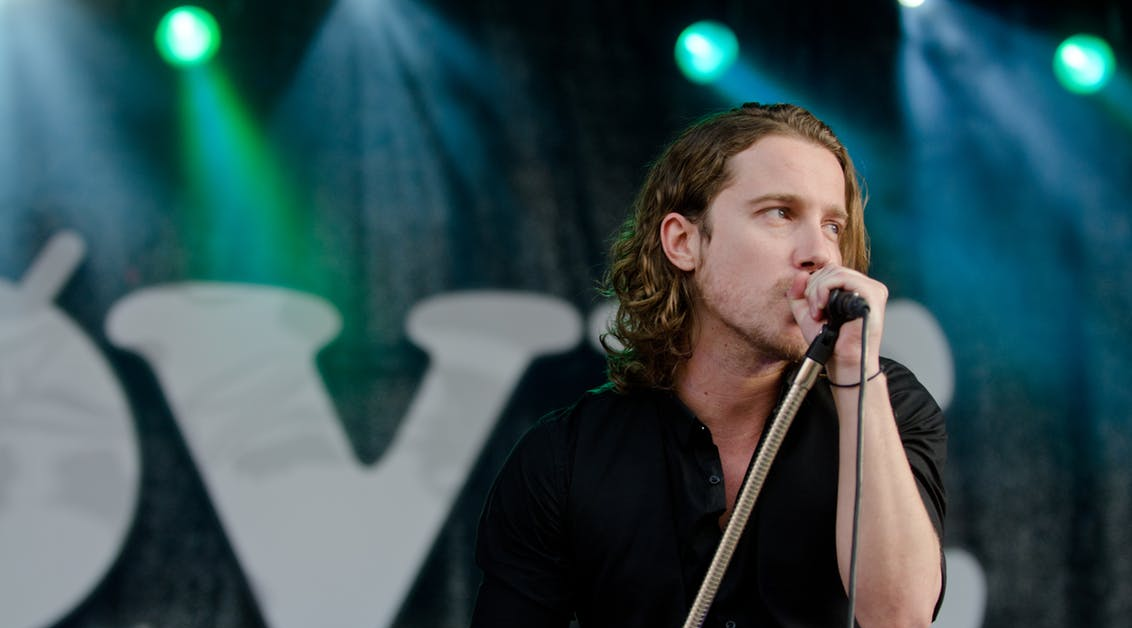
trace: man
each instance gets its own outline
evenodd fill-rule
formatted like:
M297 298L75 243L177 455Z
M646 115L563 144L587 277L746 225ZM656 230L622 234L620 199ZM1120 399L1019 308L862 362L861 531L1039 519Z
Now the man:
M859 626L909 628L929 625L943 595L941 539L945 503L942 474L946 436L941 410L906 368L879 357L887 292L885 286L865 275L868 259L860 185L848 154L827 125L797 106L748 104L698 122L678 137L653 166L613 251L605 287L619 299L619 310L606 338L610 384L586 394L575 406L546 417L517 444L487 500L479 529L477 560L484 572L473 626L566 626L574 616L582 626L681 626L705 575L752 458L798 363L826 320L825 307L833 288L860 294L870 306L865 382L860 382L862 320L844 323L824 375L805 399L775 459L704 626L837 627L847 623L858 403L862 389L864 454L855 612Z

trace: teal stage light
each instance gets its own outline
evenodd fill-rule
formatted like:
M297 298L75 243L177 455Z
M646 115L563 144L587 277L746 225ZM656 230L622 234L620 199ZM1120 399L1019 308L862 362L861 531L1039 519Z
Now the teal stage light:
M1093 93L1103 88L1112 77L1115 71L1115 59L1112 49L1106 41L1098 37L1085 34L1078 34L1064 40L1057 49L1054 56L1053 67L1055 75L1061 84L1069 91L1082 94Z
M711 21L700 21L689 26L681 32L677 40L675 50L676 63L687 78L696 83L709 83L717 79L727 72L737 59L739 47L737 39L732 30L722 23Z
M204 9L193 6L182 6L169 11L158 24L155 35L155 43L158 51L167 62L175 66L189 66L205 63L215 55L220 46L220 28L214 17Z

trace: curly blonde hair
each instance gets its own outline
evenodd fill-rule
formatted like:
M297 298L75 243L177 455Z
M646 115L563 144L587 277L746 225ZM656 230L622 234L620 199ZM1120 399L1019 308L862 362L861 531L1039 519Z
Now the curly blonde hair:
M710 238L707 209L720 191L728 185L733 175L729 168L731 158L769 135L804 139L829 150L838 160L844 172L848 222L838 241L844 265L866 273L869 254L863 215L865 200L852 159L831 129L807 110L794 105L748 103L734 109L705 117L682 132L651 166L646 179L610 250L611 262L601 284L602 294L619 299L616 316L600 339L607 355L609 379L622 392L639 387L672 389L677 369L691 354L694 290L691 273L678 269L667 259L660 241L660 223L669 212L678 212L692 221Z

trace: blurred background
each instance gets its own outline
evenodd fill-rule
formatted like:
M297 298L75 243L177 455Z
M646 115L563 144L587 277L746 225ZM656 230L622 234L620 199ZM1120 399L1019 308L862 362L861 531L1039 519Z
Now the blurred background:
M491 480L517 438L540 416L603 381L603 360L592 344L609 309L596 292L607 248L652 158L679 129L708 113L751 101L801 103L832 124L868 182L873 275L889 285L893 301L887 349L918 372L944 406L949 422L948 602L939 626L1123 628L1132 616L1132 395L1125 347L1132 343L1132 103L1129 6L1118 0L1043 3L1015 0L825 2L581 0L558 4L485 0L203 0L186 12L167 0L0 0L0 625L10 628L157 628L453 627L466 625L480 577L473 555L476 522Z

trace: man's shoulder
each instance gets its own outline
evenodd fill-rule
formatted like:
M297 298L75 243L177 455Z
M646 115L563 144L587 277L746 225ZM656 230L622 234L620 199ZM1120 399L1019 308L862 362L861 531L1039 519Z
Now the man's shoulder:
M529 436L544 442L549 439L570 444L571 450L580 442L606 441L618 433L652 429L657 423L657 417L662 411L664 392L644 388L621 392L609 383L585 392L570 405L556 409L543 416L530 430Z
M885 374L891 396L902 395L925 396L930 400L935 403L926 387L922 384L912 370L898 361L882 356L880 359L881 367Z
M593 422L622 421L643 415L655 414L659 392L649 389L635 389L627 391L618 390L611 382L587 391L573 403L553 411L541 418L540 423L570 423L576 426Z
M923 385L911 370L899 362L881 357L881 365L887 381L890 402L899 427L902 433L908 433L912 430L926 430L942 435L945 431L945 421L942 410L930 391Z
M882 370L885 372L887 378L894 376L901 377L910 376L914 378L914 375L908 367L894 359L881 355L879 359Z
M657 424L652 392L646 390L627 392L618 391L611 386L606 385L585 392L572 404L557 409L543 416L523 434L509 456L512 470L530 476L545 475L561 478L571 476L575 458L582 455L587 460L605 458L614 459L628 454L618 448L617 443L636 443Z

